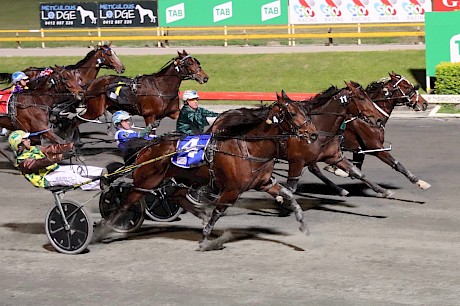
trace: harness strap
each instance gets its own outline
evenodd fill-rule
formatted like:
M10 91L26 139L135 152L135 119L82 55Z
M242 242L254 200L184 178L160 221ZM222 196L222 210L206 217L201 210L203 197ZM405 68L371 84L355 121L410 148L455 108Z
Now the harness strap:
M382 114L388 118L391 116L386 112L374 102L373 103L374 107Z

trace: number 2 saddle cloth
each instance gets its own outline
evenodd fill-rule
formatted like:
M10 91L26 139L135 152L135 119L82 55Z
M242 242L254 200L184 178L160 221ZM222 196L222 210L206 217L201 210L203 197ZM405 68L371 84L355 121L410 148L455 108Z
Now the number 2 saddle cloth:
M0 90L0 117L7 116L8 116L9 110L8 112L8 108L12 95L13 95L11 91L9 90Z

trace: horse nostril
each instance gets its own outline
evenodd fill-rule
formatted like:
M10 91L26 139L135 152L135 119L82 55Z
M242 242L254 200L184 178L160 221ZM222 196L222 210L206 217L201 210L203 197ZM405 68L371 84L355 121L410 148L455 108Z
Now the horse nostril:
M318 138L318 134L316 133L312 133L310 136L311 141L313 142L317 140Z
M204 83L207 83L208 81L208 77L204 77L203 80Z

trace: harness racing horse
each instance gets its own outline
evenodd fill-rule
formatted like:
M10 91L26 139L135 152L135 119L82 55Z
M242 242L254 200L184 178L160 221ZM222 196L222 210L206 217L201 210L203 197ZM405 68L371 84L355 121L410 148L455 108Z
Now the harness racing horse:
M304 233L308 232L307 225L304 219L302 210L290 191L276 182L272 176L274 164L274 159L277 155L280 140L292 137L301 139L306 143L310 141L310 135L314 135L316 131L309 118L305 114L302 108L296 102L281 103L275 102L270 106L260 110L257 116L244 124L232 125L233 129L225 134L213 134L206 150L207 164L194 168L181 168L172 163L169 157L176 152L177 141L182 136L161 136L153 140L151 144L140 151L135 161L136 165L148 164L133 171L134 187L124 205L107 219L108 224L113 224L121 212L125 212L145 194L141 190L153 190L159 187L163 182L173 179L177 184L172 196L175 202L204 221L203 239L200 243L200 250L207 250L213 247L208 239L215 224L228 207L232 206L243 192L252 189L268 192L279 201L287 201L295 212L295 216L300 225L299 229ZM188 195L201 187L210 188L214 194L211 201L207 203L199 203ZM212 214L209 218L205 210L210 207L214 207Z
M101 68L113 69L118 73L122 73L125 71L125 67L115 52L111 49L110 45L99 45L92 50L81 60L75 64L65 66L65 69L69 70L73 73L78 73L81 80L81 86L85 87L89 82L95 79ZM31 79L35 78L47 72L48 67L29 67L22 71ZM11 74L7 73L0 73L0 81L11 81Z
M68 70L61 67L55 66L52 73L48 76L39 77L30 81L29 84L30 89L12 95L8 104L8 113L0 117L0 127L4 127L10 130L14 130L19 129L30 132L39 132L51 141L55 143L64 143L64 140L57 136L50 127L50 113L54 105L66 101L83 98L83 88L79 85L80 81Z
M345 141L342 150L353 152L353 163L361 170L366 153L377 157L397 171L406 176L410 181L418 186L422 189L427 189L432 186L411 173L384 148L385 131L384 127L392 112L395 106L400 105L404 105L416 111L426 111L428 103L418 92L417 88L412 85L407 79L392 71L387 79L372 83L366 88L366 92L377 105L385 119L380 127L368 125L361 121L355 120L348 123L344 132Z
M207 74L201 67L199 61L183 50L183 52L178 52L178 56L167 63L157 72L149 75L141 75L134 78L121 77L117 76L103 76L96 79L88 86L85 96L86 111L78 117L77 126L83 122L96 119L104 114L105 110L113 112L117 110L124 110L133 115L140 115L144 117L145 124L153 126L159 122L163 117L169 117L172 119L177 119L179 115L179 88L183 80L194 80L200 84L206 83L209 79ZM111 89L113 90L110 94L106 92ZM116 96L114 100L109 95ZM120 92L120 96L117 96L116 92Z
M354 82L346 83L347 87L341 89L331 87L310 100L300 102L312 120L317 130L318 140L310 144L298 138L289 138L282 142L277 158L287 160L289 165L287 186L291 191L295 192L304 167L308 166L309 170L343 197L349 192L336 185L325 177L320 171L316 163L322 161L332 164L336 164L350 172L352 176L362 181L376 192L386 196L391 193L370 181L355 167L349 162L345 160L339 146L340 140L341 128L346 116L349 114L368 124L377 125L379 121L383 119L377 111L361 86ZM218 117L210 128L208 132L225 132L226 122L232 117L241 119L237 124L242 124L246 119L251 117L254 110L239 109L225 112ZM293 102L283 91L278 103L289 103Z

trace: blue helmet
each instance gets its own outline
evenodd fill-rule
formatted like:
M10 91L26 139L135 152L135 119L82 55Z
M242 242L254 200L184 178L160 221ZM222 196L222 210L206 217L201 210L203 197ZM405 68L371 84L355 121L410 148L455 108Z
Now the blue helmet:
M126 120L132 117L128 112L120 110L120 111L115 112L112 117L112 122L114 126L115 126L119 125L122 121Z
M11 80L13 84L15 84L19 82L24 79L28 79L27 75L23 72L21 71L17 71L12 74L12 80Z

